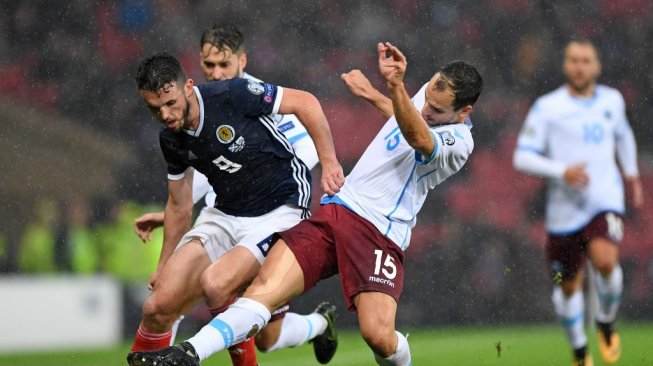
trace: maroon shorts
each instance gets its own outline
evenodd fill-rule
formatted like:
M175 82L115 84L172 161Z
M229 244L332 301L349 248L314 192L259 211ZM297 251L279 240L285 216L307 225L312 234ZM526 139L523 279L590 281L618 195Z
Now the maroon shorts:
M604 212L597 215L584 227L578 232L567 235L557 235L549 234L547 245L547 255L549 264L552 274L555 278L562 275L562 280L572 279L583 266L588 243L593 239L599 237L607 239L615 244L619 244L623 237L623 223L621 215L613 212Z
M309 219L302 221L294 227L278 234L293 252L304 274L304 291L308 291L320 281L339 273L344 297L350 311L355 311L353 300L358 293L368 291L382 292L389 295L398 301L403 289L403 251L369 222L343 206L336 204L329 204L320 207Z

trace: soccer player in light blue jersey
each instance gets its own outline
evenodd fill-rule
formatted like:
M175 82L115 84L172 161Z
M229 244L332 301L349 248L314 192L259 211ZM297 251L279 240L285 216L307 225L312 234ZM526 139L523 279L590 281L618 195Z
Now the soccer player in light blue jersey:
M591 365L593 361L587 349L587 339L584 329L583 266L586 255L596 271L595 284L600 304L596 312L600 354L606 363L615 363L621 355L621 342L614 325L623 289L623 276L619 261L619 246L624 234L623 217L625 208L624 199L624 180L633 190L633 207L641 206L643 194L638 172L635 140L626 116L624 99L618 90L596 83L601 67L597 50L588 40L574 40L567 45L564 54L563 70L567 81L565 85L537 99L530 111L518 139L513 161L517 170L548 179L548 189L546 211L546 225L548 233L547 256L555 283L552 298L555 312L561 320L568 340L573 350L575 365ZM623 172L622 178L617 160Z

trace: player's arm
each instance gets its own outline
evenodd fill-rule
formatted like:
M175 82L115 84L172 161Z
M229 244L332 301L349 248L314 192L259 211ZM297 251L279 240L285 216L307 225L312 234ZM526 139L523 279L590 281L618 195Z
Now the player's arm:
M295 114L307 130L315 145L320 163L322 167L322 175L321 182L322 188L327 194L332 195L336 194L344 183L344 175L341 167L337 159L330 129L325 115L318 100L311 94L304 91L288 88L284 88L283 93L278 112L281 114Z
M372 86L370 82L360 70L355 69L341 75L341 79L353 95L363 98L371 104L387 119L391 117L394 113L392 100L384 95L378 90Z
M380 42L377 46L379 61L379 69L386 81L392 103L393 111L401 131L408 144L424 156L431 156L435 147L435 142L434 137L427 124L413 104L404 86L403 79L405 74L407 63L406 59L399 49L387 42L384 44ZM389 51L390 56L386 56Z
M624 174L624 178L633 207L640 208L643 204L643 190L639 174L637 159L637 150L636 141L632 129L628 123L624 112L623 120L616 137L616 146L617 158Z
M165 215L163 210L158 212L151 212L143 214L134 220L134 230L138 237L145 243L149 242L151 240L152 232L163 225ZM206 195L212 188L211 188L207 178L202 174L196 171L193 175L193 187L192 185L193 202L196 203Z
M174 251L182 237L189 229L191 225L193 205L192 192L193 169L189 168L181 180L168 180L168 198L164 212L164 233L163 244L158 264L157 271L163 267Z

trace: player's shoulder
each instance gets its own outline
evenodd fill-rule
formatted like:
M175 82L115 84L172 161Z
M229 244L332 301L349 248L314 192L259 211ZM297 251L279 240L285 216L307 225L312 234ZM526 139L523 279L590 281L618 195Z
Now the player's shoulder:
M458 151L463 154L468 155L471 153L474 147L474 143L473 136L471 132L471 121L468 117L464 123L450 124L433 127L433 131L441 144L448 146Z
M556 104L560 102L560 100L568 97L568 92L564 86L561 86L544 94L537 98L533 106L546 106L550 104Z
M596 95L603 98L608 98L618 100L623 100L623 96L621 92L617 89L604 84L597 84L596 87Z
M215 81L210 81L203 84L198 85L197 87L199 90L202 97L207 98L213 97L224 93L228 91L229 84L229 80L213 80Z

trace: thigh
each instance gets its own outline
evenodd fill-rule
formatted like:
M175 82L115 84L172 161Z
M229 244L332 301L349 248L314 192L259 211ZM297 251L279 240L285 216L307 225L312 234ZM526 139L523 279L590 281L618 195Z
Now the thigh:
M257 217L252 217L240 218L235 237L237 242L237 246L245 248L251 252L256 258L259 264L263 264L271 246L273 234L279 232L289 229L298 224L302 219L303 210L295 206L288 205L284 205L264 215Z
M360 330L362 335L371 335L390 336L394 335L397 306L396 300L390 295L383 293L371 291L372 292L361 292L354 297L353 301L357 310Z
M183 236L177 249L181 248L194 239L199 239L210 259L213 263L218 258L234 247L236 243L232 233L236 232L238 222L238 218L233 216L227 215L211 206L203 209L197 218L192 229Z
M279 239L272 248L264 264L252 284L247 289L244 296L264 304L271 311L279 308L301 294L304 290L304 276L301 268L293 253L283 240Z
M573 234L571 235L549 235L547 242L547 256L552 280L555 283L572 280L582 269L584 265L584 244L580 234Z
M256 258L247 250L241 247L235 247L220 257L208 267L203 277L203 281L209 281L213 283L211 284L204 282L205 292L207 288L215 288L223 290L224 293L206 293L209 300L221 302L227 300L222 297L230 297L242 293L245 289L253 280L260 269L260 265ZM222 304L215 304L211 303L210 306L217 306Z
M317 284L320 280L328 278L338 273L337 255L333 238L333 226L339 224L334 205L326 205L318 208L310 218L302 221L291 229L278 233L275 238L279 237L292 252L302 272L304 280L303 287L305 292Z
M350 310L355 310L354 297L359 293L371 291L387 294L397 303L402 293L404 280L403 257L403 251L393 242L379 231L374 225L342 206L337 206L338 214L338 226L334 234L341 282L345 300Z
M169 307L171 309L179 309L184 311L190 310L194 305L202 296L202 292L200 284L200 280L202 273L210 264L210 260L202 246L198 240L192 240L186 245L176 250L161 270L159 277L153 289L151 296L159 306Z
M623 238L624 232L623 220L621 216L613 212L605 212L596 216L587 226L582 232L588 243L587 251L593 265L600 270L607 269L611 269L618 262L619 250L619 245Z

